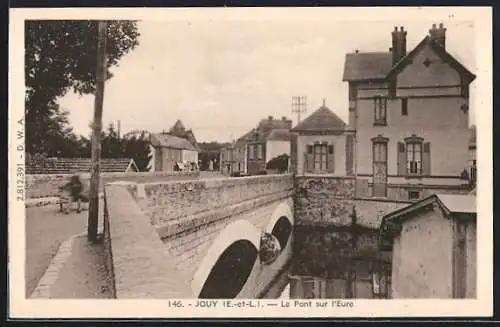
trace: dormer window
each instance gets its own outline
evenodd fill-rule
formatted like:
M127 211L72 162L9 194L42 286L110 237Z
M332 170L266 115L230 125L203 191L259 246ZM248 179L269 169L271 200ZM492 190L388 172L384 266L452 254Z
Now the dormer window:
M379 96L378 96L374 98L374 125L380 125L385 126L387 123L386 117L387 107L387 98Z

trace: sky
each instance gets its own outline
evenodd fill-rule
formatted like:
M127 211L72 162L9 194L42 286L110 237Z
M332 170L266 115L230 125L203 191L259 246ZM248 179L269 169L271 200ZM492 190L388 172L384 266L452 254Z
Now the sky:
M347 83L342 81L345 54L358 50L362 52L387 51L391 45L391 32L395 26L404 26L407 31L407 48L410 52L427 34L430 27L439 21L382 22L350 21L273 21L187 20L181 21L141 21L138 25L141 34L138 46L122 58L118 66L111 69L114 75L105 85L103 117L104 126L120 120L122 134L135 129L159 132L169 128L180 118L186 127L192 129L199 142L228 142L238 138L257 125L260 120L269 116L293 118L294 125L298 119L291 111L292 96L307 96L307 112L302 117L309 115L325 101L327 106L347 122L348 112ZM447 50L475 74L476 66L474 51L474 27L472 21L444 21L447 32ZM95 97L69 93L58 101L62 107L70 112L70 122L76 133L89 136ZM470 122L474 123L474 83L471 84Z

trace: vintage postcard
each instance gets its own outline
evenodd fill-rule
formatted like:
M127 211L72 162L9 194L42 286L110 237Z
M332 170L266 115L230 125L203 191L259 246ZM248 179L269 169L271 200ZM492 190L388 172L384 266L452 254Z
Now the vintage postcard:
M246 8L12 9L10 13L9 114L9 316L31 318L86 318L407 317L492 316L493 241L492 176L492 10L486 7L404 7L326 8Z

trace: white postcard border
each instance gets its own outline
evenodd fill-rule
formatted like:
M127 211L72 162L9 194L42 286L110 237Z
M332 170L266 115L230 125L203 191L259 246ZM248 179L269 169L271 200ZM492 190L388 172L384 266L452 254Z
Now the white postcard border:
M370 317L491 316L493 308L493 247L492 120L492 10L488 7L389 7L357 8L340 7L334 8L144 8L97 9L81 8L10 9L9 94L9 230L9 273L10 317L17 318L182 318L297 317ZM477 274L477 300L345 300L353 303L353 307L345 308L330 307L326 309L315 308L314 303L328 300L313 300L313 308L285 307L266 307L264 303L273 302L280 303L281 300L261 300L265 308L193 308L196 300L184 301L184 308L168 307L166 300L25 300L24 264L25 254L25 201L16 201L18 180L23 179L16 176L18 165L24 166L24 152L18 150L18 146L25 143L17 140L17 132L20 128L20 120L24 118L24 19L113 19L166 20L281 20L285 21L330 20L371 21L374 16L380 21L398 21L405 20L407 24L417 20L458 21L473 21L476 35L475 43L477 68L475 105L478 151L478 182L477 186L478 212L477 232L478 236L477 251L478 255Z

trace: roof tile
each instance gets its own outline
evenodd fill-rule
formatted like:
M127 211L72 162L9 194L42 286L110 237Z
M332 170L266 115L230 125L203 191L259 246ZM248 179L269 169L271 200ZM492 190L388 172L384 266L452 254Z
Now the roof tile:
M375 79L384 79L391 70L392 66L392 54L389 52L373 52L369 53L351 53L346 55L343 79L345 81L357 81Z
M90 172L92 165L91 158L48 158L35 166L27 166L27 174L57 174L86 173ZM106 159L104 158L100 160L100 172L125 172L127 169L132 159L126 158ZM134 167L135 163L132 166Z
M176 136L168 134L151 134L151 142L153 146L158 146L172 148L177 149L181 149L193 151L197 151L196 147L186 139Z
M346 126L345 122L326 106L322 106L314 112L308 117L293 128L292 131L322 131L343 130Z

